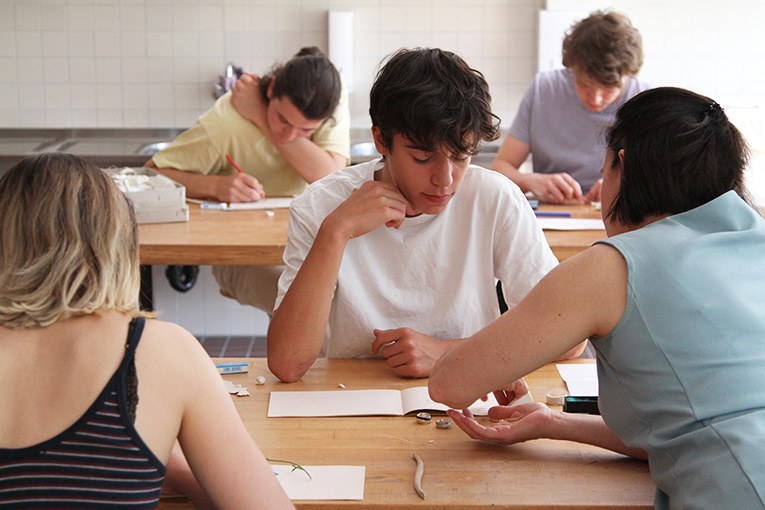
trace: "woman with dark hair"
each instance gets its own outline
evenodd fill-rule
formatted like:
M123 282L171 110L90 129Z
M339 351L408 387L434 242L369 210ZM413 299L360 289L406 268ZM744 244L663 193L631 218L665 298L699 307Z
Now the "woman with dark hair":
M140 278L136 220L131 205L104 171L82 159L68 154L48 153L24 159L0 177L0 349L0 508L157 508L163 481L189 495L198 508L293 509L266 460L242 422L214 366L198 342L186 329L154 319L138 309ZM191 475L177 446L179 442L197 480Z
M316 47L305 47L286 63L276 65L263 77L245 74L236 83L232 92L221 97L212 108L202 115L195 125L180 135L146 164L185 186L187 196L224 202L250 202L269 196L294 196L302 193L309 184L347 165L350 156L350 117L347 96L343 89L338 71L326 56ZM224 295L272 314L278 280L284 266L214 266L213 273ZM226 156L231 157L244 172L238 172Z
M473 438L508 444L544 437L585 442L648 460L657 489L655 508L762 508L765 497L765 315L765 220L743 198L742 180L749 153L745 141L716 101L678 88L657 88L637 95L618 110L615 124L607 131L602 193L603 216L609 238L553 269L515 308L440 359L429 382L433 399L460 409L487 392L501 388L542 365L588 336L597 353L600 416L560 414L539 403L493 408L489 416L506 421L484 427L467 413L449 412L457 424Z

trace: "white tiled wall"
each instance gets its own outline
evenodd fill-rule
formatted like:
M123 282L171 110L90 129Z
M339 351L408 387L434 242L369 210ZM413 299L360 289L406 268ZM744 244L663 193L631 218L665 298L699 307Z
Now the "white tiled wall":
M439 46L459 53L474 67L484 72L492 88L495 110L507 128L524 91L537 67L537 14L540 9L587 9L611 7L630 16L643 35L646 56L642 76L655 85L682 85L713 97L727 107L761 119L765 101L765 3L757 0L299 0L0 0L0 127L187 127L212 104L212 84L230 60L253 72L265 72L274 62L285 60L305 44L327 48L327 11L345 10L354 12L354 91L351 97L352 124L359 129L367 127L368 92L380 58L402 46ZM176 320L199 334L265 334L266 316L220 297L206 267L199 286L186 295L177 294L164 283L163 268L155 268L155 298L169 320ZM210 321L223 317L214 327Z
M543 9L612 7L629 15L644 35L646 54L643 76L655 84L673 84L698 90L724 102L750 105L761 101L765 87L765 36L760 28L765 20L765 4L759 0L337 0L0 0L0 127L185 127L212 104L211 85L229 60L256 72L265 72L272 63L286 59L301 46L314 44L327 49L327 10L348 10L354 12L354 92L351 99L354 127L368 126L366 95L381 57L402 46L440 46L457 52L486 75L493 89L495 111L509 124L521 96L536 68L537 11Z
M245 336L265 336L268 325L268 318L267 314L252 307L239 305L236 301L220 296L216 281L212 275L210 266L201 266L196 284L187 292L181 293L171 288L165 276L166 266L153 266L152 273L154 296L154 307L160 313L159 318L180 324L197 336L222 335Z
M211 85L230 60L254 72L265 72L274 62L285 60L306 44L327 48L327 11L349 10L354 12L355 92L351 98L354 126L368 125L366 95L381 57L402 46L442 46L462 54L473 66L485 71L495 87L496 108L509 118L522 91L534 71L536 13L543 4L542 0L427 1L251 0L0 0L0 127L185 127L212 104Z

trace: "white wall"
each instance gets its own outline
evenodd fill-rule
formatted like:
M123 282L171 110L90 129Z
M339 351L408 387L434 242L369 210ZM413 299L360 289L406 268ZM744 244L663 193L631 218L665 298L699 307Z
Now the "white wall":
M268 328L269 318L264 312L249 306L244 306L233 300L221 296L216 281L212 275L210 266L201 266L196 285L186 293L179 293L170 286L165 276L166 266L152 266L152 273L154 300L154 308L160 313L159 318L168 321L178 323L197 336L265 336Z
M653 84L683 86L711 96L723 104L761 154L765 152L765 135L762 112L765 107L765 2L755 0L357 0L0 0L0 127L187 127L213 103L212 85L230 60L254 72L264 72L275 62L287 59L303 45L316 45L327 51L327 11L342 10L354 12L354 91L351 96L353 127L368 128L367 97L380 58L403 46L439 46L459 53L474 67L484 72L492 88L495 110L507 128L537 67L537 22L540 9L583 9L587 11L610 6L628 15L644 36L645 60L642 76ZM164 318L183 324L196 334L265 334L267 316L220 297L207 267L197 287L187 294L178 294L166 284L161 267L154 270L156 304L165 311ZM765 171L757 177L765 190Z
M459 52L474 66L487 72L495 86L496 107L510 116L517 100L534 69L536 13L543 0L425 1L237 0L0 0L0 127L94 127L185 127L212 104L211 85L230 60L252 71L265 72L274 62L288 59L300 46L314 44L327 50L327 10L353 10L355 23L355 89L352 106L355 126L368 126L366 98L376 65L384 55L404 45L442 46Z
M643 76L656 85L670 84L688 87L735 106L762 105L765 91L765 36L760 28L765 20L765 3L754 0L463 0L0 0L0 127L185 127L212 104L211 85L229 60L257 72L265 72L273 62L286 59L302 45L314 44L327 49L327 10L348 10L354 12L355 90L351 98L354 127L367 127L367 94L380 58L401 46L440 46L460 53L472 65L484 72L492 87L495 109L507 125L511 121L518 103L536 68L537 13L540 9L612 7L629 15L644 36L646 55Z

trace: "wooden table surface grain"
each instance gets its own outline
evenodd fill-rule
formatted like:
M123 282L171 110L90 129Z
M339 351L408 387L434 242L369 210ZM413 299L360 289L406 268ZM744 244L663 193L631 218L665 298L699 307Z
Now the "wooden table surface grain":
M227 211L201 209L200 205L189 203L189 222L150 224L139 225L139 241L141 264L153 265L278 265L283 263L282 256L286 245L289 213L287 209L274 209L272 215L263 210ZM605 237L605 230L584 231L545 231L545 235L555 255L561 261L582 251L596 241ZM554 206L542 205L539 210L571 212L574 217L589 218L600 218L600 213L590 206L582 205Z
M414 417L266 418L270 391L340 390L338 384L344 384L347 389L402 388L427 384L427 379L402 379L393 375L382 360L319 360L300 382L289 384L279 383L267 369L265 359L249 359L250 373L223 376L250 389L250 397L232 397L245 424L266 457L290 460L305 465L366 465L364 501L294 501L298 509L467 509L650 509L652 505L655 487L649 476L647 463L594 447L566 441L536 440L512 446L495 445L472 440L459 429L436 429L435 424L419 425ZM561 391L566 387L552 364L527 376L533 398L542 402L549 391ZM413 451L419 454L425 463L423 486L427 497L423 500L416 495L412 485L416 465L412 458ZM161 509L172 510L191 508L185 500L162 500ZM253 382L260 374L267 378L266 385L258 386Z
M289 209L276 209L270 214L263 210L227 211L201 209L199 204L189 203L189 222L150 224L139 225L139 242L141 263L149 265L224 265L228 264L275 265L281 264L287 237Z

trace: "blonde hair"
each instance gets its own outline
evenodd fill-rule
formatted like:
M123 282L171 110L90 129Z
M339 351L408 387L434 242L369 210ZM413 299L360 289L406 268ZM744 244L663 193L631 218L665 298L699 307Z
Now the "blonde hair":
M49 153L25 158L0 178L0 323L8 328L29 328L44 327L61 320L110 310L124 312L134 316L144 314L139 311L140 271L137 241L137 227L132 206L106 173L91 163L70 154Z

